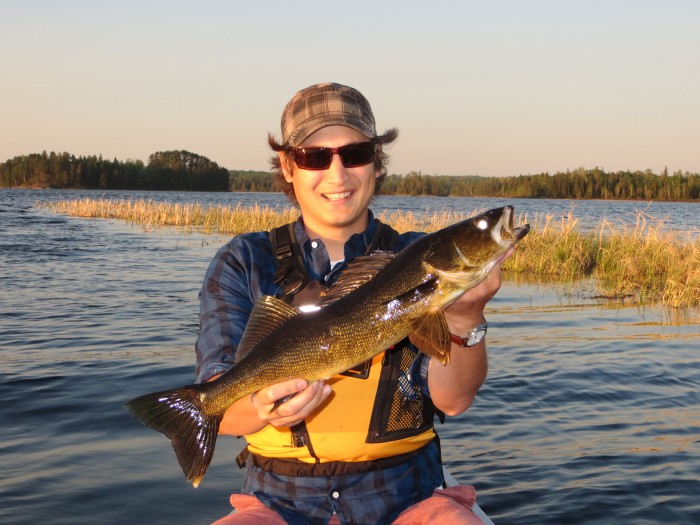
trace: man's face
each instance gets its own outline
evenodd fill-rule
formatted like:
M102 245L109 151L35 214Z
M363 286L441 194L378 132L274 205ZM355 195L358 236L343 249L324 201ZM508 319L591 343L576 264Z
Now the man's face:
M335 154L329 167L324 170L309 170L301 169L292 161L293 173L285 173L285 179L292 184L308 231L323 238L344 239L355 233L363 232L367 224L367 209L375 190L376 179L380 174L372 162L362 166L350 168L344 167L339 156ZM337 147L368 141L365 136L351 128L343 126L330 126L321 129L310 136L299 146L304 147Z

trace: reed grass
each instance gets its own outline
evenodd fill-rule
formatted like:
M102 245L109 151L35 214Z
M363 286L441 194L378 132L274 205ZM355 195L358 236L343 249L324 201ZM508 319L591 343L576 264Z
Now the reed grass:
M54 212L78 217L125 220L145 229L170 226L186 231L199 231L206 233L237 234L260 230L267 230L292 221L297 218L299 212L291 208L278 209L267 206L255 205L251 207L238 205L233 207L217 206L206 206L196 203L180 203L158 202L147 200L126 200L81 199L69 201L59 201L45 205Z
M616 298L632 295L639 300L659 301L669 306L678 308L700 305L700 235L680 234L667 228L664 222L640 212L634 226L603 219L597 227L583 232L577 218L570 212L564 216L548 215L529 218L523 214L515 221L520 224L529 222L532 228L512 257L505 262L504 269L571 283L588 276L601 284L600 296ZM203 206L199 204L182 204L135 200L103 200L84 199L46 204L53 212L75 216L126 220L147 229L164 226L176 227L182 230L234 235L251 231L267 230L296 219L299 211L292 207L280 209L257 205L250 207ZM479 212L468 213L440 212L417 215L411 212L382 213L378 217L400 231L435 231Z

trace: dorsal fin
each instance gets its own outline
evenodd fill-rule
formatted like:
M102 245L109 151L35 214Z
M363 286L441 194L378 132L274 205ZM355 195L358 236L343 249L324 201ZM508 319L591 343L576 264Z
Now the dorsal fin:
M322 307L334 302L350 293L368 282L390 264L397 256L396 252L382 251L374 251L367 255L356 257L339 276L337 281L329 288L321 292L318 306Z
M271 296L263 296L256 302L254 306L242 337L237 349L235 362L239 361L266 336L285 322L299 314L298 310L292 306L281 300Z

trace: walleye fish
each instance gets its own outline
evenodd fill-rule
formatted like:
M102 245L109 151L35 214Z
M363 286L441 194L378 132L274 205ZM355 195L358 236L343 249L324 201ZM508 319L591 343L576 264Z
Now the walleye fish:
M231 369L214 381L140 396L125 403L128 410L146 426L157 430L170 439L186 478L196 487L202 479L212 458L220 422L226 410L237 400L270 385L294 378L303 378L310 382L329 378L364 362L408 336L425 353L445 363L449 360L450 342L449 331L442 310L483 279L514 245L528 233L529 225L513 228L513 207L508 206L492 210L424 236L398 253L378 252L355 259L318 303L318 310L303 313L275 297L263 297L255 305L237 351L238 360Z

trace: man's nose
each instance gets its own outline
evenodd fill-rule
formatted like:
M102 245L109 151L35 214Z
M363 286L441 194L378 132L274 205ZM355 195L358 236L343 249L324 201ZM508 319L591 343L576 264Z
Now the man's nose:
M337 183L341 183L348 179L348 175L346 169L342 163L341 159L338 153L334 153L329 167L326 171L326 175L325 176L326 180Z

